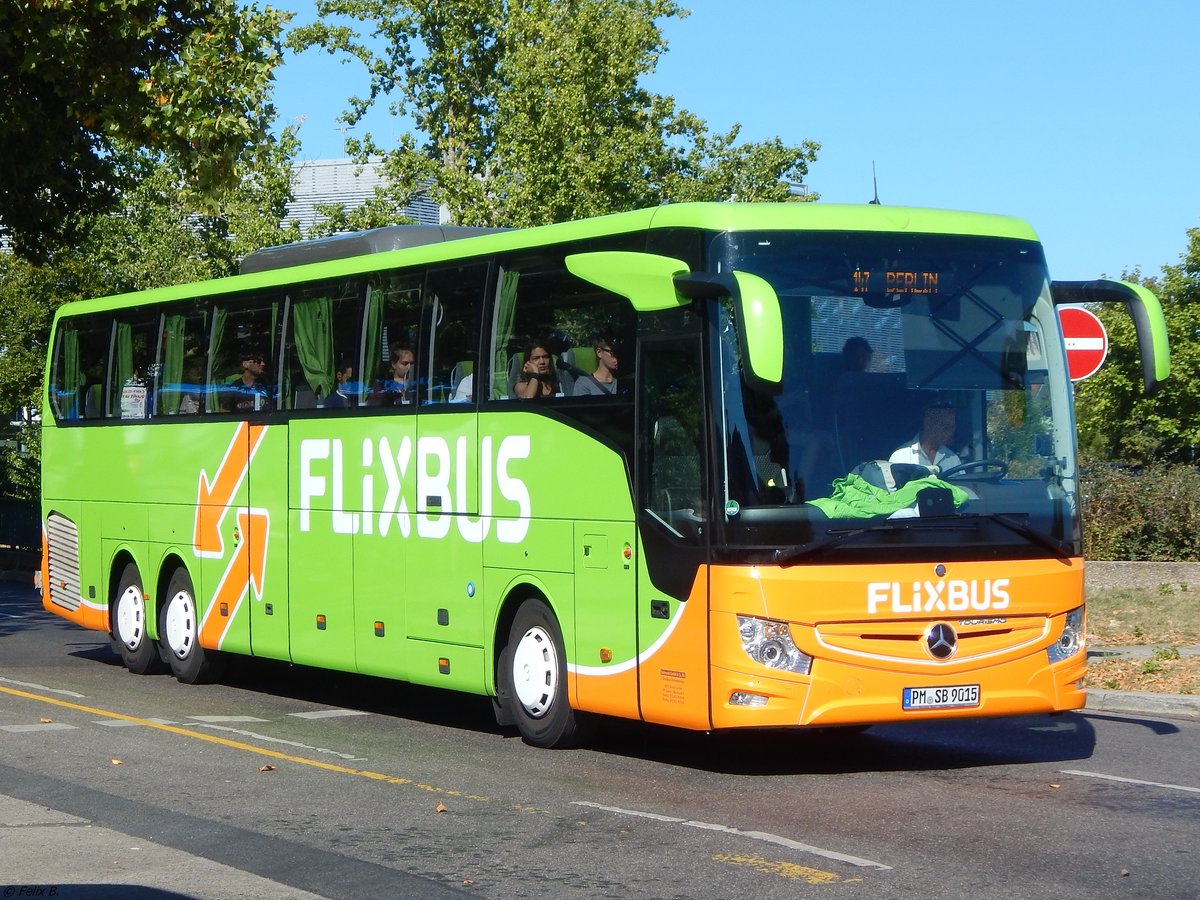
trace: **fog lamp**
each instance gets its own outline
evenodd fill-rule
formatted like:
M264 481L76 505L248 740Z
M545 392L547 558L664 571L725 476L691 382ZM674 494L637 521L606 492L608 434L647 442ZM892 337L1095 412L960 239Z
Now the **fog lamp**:
M757 707L762 707L767 705L768 697L763 695L741 691L736 691L731 694L729 701L730 705L736 706Z

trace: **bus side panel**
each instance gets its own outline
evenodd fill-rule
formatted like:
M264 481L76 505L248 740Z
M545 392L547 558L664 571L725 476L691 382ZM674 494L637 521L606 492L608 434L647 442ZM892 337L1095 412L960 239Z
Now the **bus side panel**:
M484 534L491 522L480 516L480 459L477 417L472 406L470 412L423 412L417 414L417 439L412 466L415 488L414 530L405 547L420 563L406 567L405 626L409 639L483 647L484 616L482 582ZM413 680L423 681L436 672L413 672Z
M244 586L238 615L230 636L237 635L237 651L282 660L290 659L290 599L291 593L289 538L288 504L291 476L289 461L290 425L251 426L250 439L253 452L249 466L248 509L238 515L237 532L242 544L236 550L246 556L248 581Z
M644 571L641 578L638 618L641 658L639 668L641 711L645 721L693 729L711 728L709 705L708 568L703 566L698 569L689 596L682 601L670 597L655 588Z
M632 524L588 520L574 522L575 639L571 654L575 686L571 702L581 710L632 718L639 717L637 700L636 569L633 551L635 534Z

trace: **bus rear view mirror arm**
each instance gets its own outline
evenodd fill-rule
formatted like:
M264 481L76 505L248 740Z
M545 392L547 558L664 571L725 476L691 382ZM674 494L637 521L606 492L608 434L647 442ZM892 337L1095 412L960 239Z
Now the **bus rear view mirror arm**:
M728 295L733 301L744 376L752 388L765 393L776 393L781 387L783 362L782 316L778 297L772 286L762 278L747 272L735 271L721 274L690 273L675 276L674 283L679 293L692 299L708 299Z
M1142 369L1144 393L1148 397L1157 392L1170 374L1170 358L1166 325L1160 301L1155 294L1143 286L1131 283L1108 280L1056 281L1051 283L1051 294L1055 305L1107 302L1123 302L1135 326Z

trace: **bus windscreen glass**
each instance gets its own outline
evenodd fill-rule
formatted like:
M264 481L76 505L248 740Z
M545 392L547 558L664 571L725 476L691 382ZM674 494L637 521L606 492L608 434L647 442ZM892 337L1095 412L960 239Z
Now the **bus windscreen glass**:
M1027 241L954 235L762 232L719 235L710 257L718 271L748 271L769 281L781 300L784 352L783 381L774 392L751 384L742 375L735 320L728 307L714 317L714 401L723 476L723 543L731 552L766 551L773 558L853 559L858 555L943 547L946 557L977 555L988 548L1043 557L1079 552L1072 411L1066 373L1041 248Z

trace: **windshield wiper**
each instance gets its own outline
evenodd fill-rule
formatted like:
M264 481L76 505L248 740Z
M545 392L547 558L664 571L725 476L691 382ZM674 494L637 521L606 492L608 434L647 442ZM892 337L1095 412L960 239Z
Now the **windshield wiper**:
M780 565L791 565L816 555L827 549L864 534L918 529L922 531L939 530L976 530L982 521L994 522L1023 537L1063 559L1070 558L1071 554L1057 541L1012 514L993 513L985 515L973 514L921 519L916 518L885 522L857 528L828 529L824 538L807 544L786 548L776 548L770 555L770 561Z
M1060 558L1067 559L1071 558L1071 553L1064 549L1061 542L1057 541L1031 526L1027 522L1013 514L997 513L990 513L979 517L995 522L1024 537L1044 548L1049 550ZM1019 514L1027 518L1029 513Z
M825 538L807 544L786 548L777 548L770 554L770 561L780 565L790 565L815 555L826 549L863 534L919 529L923 531L936 530L973 530L978 527L973 523L964 523L954 518L922 519L916 518L874 524L858 528L830 529L825 532Z

